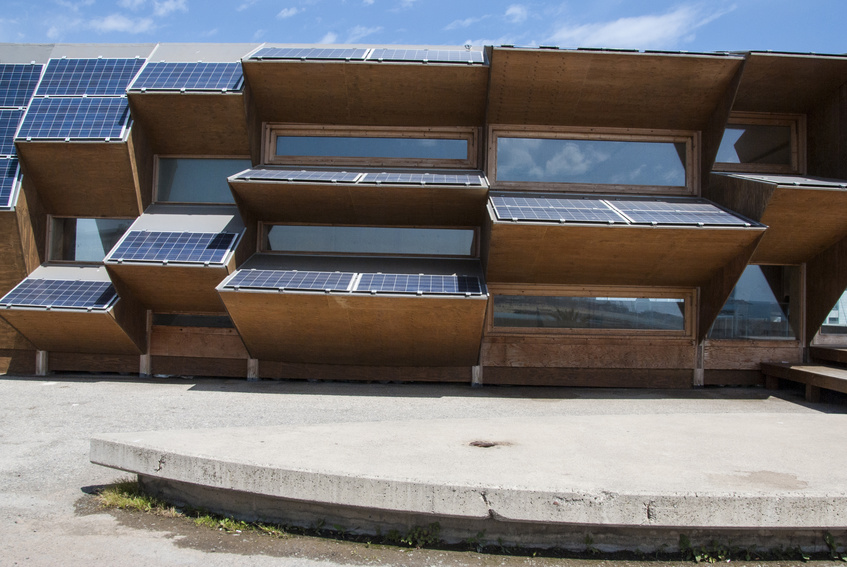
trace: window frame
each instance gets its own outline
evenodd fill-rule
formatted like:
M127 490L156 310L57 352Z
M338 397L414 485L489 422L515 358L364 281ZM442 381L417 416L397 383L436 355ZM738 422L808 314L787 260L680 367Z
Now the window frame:
M248 155L185 155L155 154L153 164L152 193L151 204L178 205L201 206L234 206L236 203L233 195L232 202L207 202L185 201L176 201L162 200L158 199L159 175L159 165L160 159L184 159L207 160L215 159L224 160L245 160L251 162L252 168L252 158Z
M695 340L696 299L696 292L695 288L675 287L605 286L569 286L546 284L523 285L517 284L489 284L489 300L486 313L485 334L491 336L604 337L645 337ZM684 301L684 330L638 329L601 329L534 327L503 327L494 325L494 309L495 297L501 295L516 295L550 297L602 297L680 299Z
M59 215L48 214L46 226L46 244L45 248L47 263L54 265L93 265L100 266L104 265L104 261L111 249L106 251L104 258L99 261L89 260L67 260L54 258L54 238L56 221L62 221L70 219L99 220L125 220L129 221L128 227L115 243L120 242L123 237L130 228L137 217L122 216L118 217L90 217Z
M264 128L263 141L263 164L274 165L349 166L396 167L459 169L479 169L479 127L373 127L351 126L319 126L303 124L289 124L267 123ZM388 157L300 156L280 156L275 154L278 136L388 138L465 140L467 144L467 156L463 159L392 158Z
M522 190L576 193L608 193L687 196L695 196L700 194L700 131L620 128L551 127L515 125L490 125L488 131L488 158L486 173L492 190ZM502 138L513 138L631 142L681 143L686 144L685 175L686 181L685 186L667 186L616 184L601 184L562 182L497 181L497 153L498 139Z
M790 127L789 151L791 163L787 164L732 163L715 161L711 170L719 172L754 173L794 174L804 175L806 171L806 124L805 115L801 114L748 112L732 112L725 126L753 126L757 125L772 126L786 126Z

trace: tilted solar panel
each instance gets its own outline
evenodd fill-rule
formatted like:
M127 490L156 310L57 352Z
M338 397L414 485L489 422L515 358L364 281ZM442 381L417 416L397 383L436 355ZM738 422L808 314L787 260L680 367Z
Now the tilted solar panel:
M118 298L115 289L110 282L98 281L58 280L28 278L20 283L0 300L0 307L30 307L88 309L108 309Z
M47 96L60 95L64 96L95 95L105 96L125 94L126 88L144 63L144 59L135 58L131 59L51 59L35 95Z
M34 98L25 114L17 140L36 139L121 139L129 120L129 107L126 97L100 98L63 98Z
M202 263L222 263L236 239L237 234L224 232L216 233L130 231L108 256L106 261L171 262Z
M194 91L237 91L241 89L243 84L243 76L241 64L237 62L233 63L209 63L201 62L185 63L163 62L149 62L127 90L154 90L179 91L183 90Z
M354 291L361 292L371 292L441 294L464 294L479 295L483 293L479 278L472 276L444 275L363 273Z
M22 107L26 106L33 93L40 78L43 66L31 64L0 64L0 107Z
M272 289L276 290L285 289L296 290L347 291L356 273L343 272L306 271L290 270L249 270L239 270L227 283L224 287L234 289L240 288L263 289Z
M254 180L274 180L294 182L334 182L351 183L356 181L362 173L356 172L313 170L268 169L251 169L240 173L236 177L237 179Z
M23 110L0 110L0 155L6 155L8 156L15 155L14 138L17 127L24 112Z
M269 47L261 49L249 57L252 59L272 59L295 60L363 60L368 49L354 48L277 48Z
M405 172L401 173L391 172L384 172L382 173L368 173L362 178L361 183L368 183L405 184L423 185L427 184L438 185L477 186L484 186L481 176L478 174L451 174L429 173L415 173Z
M721 209L713 204L702 200L680 201L670 200L609 200L610 204L619 210L635 224L691 225L696 226L704 225L717 226L750 226L750 222Z
M7 208L12 206L11 199L18 177L18 160L15 158L4 158L0 160L0 207Z
M492 196L491 201L498 219L503 220L573 222L578 222L611 224L618 223L625 224L627 220L611 208L602 200L598 198L590 198L584 199L557 197L530 197Z
M414 49L374 49L372 53L368 56L368 61L399 61L422 62L453 63L484 63L484 54L480 51L464 50Z

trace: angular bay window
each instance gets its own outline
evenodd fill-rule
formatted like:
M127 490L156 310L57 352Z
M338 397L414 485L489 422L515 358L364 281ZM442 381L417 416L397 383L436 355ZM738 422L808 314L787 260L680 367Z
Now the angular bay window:
M132 219L55 218L54 218L51 227L49 254L49 260L54 261L77 262L101 262L133 222Z
M822 335L833 335L847 338L847 290L836 303L828 315L822 326L820 331Z
M718 171L731 171L769 173L797 173L801 171L801 155L800 132L802 128L802 118L798 116L776 116L751 113L734 113L726 127L718 152L714 169Z
M227 182L228 177L251 167L251 161L246 159L190 158L158 158L157 163L157 174L156 197L157 202L228 204L235 203Z

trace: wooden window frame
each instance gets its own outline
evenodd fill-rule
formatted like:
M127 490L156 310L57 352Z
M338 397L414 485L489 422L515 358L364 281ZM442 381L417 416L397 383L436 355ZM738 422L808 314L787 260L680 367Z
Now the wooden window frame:
M767 164L715 162L712 169L721 172L752 173L797 174L803 175L806 171L806 119L804 114L745 112L732 112L727 122L727 126L750 126L754 125L777 126L788 126L790 130L790 164Z
M196 206L215 206L220 205L231 206L235 206L235 201L229 202L199 202L167 201L158 199L159 169L159 159L215 159L242 160L251 161L250 155L186 155L180 154L176 155L164 154L155 154L153 162L152 195L151 198L151 204L164 204Z
M130 221L128 231L137 217L120 216L112 217L88 217L78 216L56 215L48 214L46 226L46 263L50 265L83 266L104 266L104 260L97 261L91 260L71 260L57 259L53 258L53 241L55 221L59 220L74 219L109 220L126 220ZM118 242L124 237L122 235Z
M270 165L354 166L435 168L458 169L479 169L479 128L471 127L384 127L320 126L300 124L283 124L269 123L264 125L263 140L263 163ZM435 159L323 156L279 156L275 154L278 136L396 138L417 139L421 138L463 140L467 141L467 156L463 159Z
M642 337L682 339L693 340L695 335L696 303L695 288L672 287L600 286L569 286L542 284L527 285L515 284L494 284L488 283L489 299L486 316L485 331L486 336L608 337L621 337L638 338ZM633 298L663 298L682 299L684 303L684 329L679 331L673 330L633 329L590 329L564 328L494 327L494 298L499 295L517 295L551 297L610 297Z
M700 192L700 135L699 131L619 128L601 128L555 127L512 125L490 125L488 131L488 157L486 173L492 190L522 190L579 193L612 193L654 195L697 196ZM549 139L562 140L591 140L604 141L686 143L685 173L686 181L685 186L670 186L601 184L558 182L508 181L497 181L497 142L500 137L507 138Z

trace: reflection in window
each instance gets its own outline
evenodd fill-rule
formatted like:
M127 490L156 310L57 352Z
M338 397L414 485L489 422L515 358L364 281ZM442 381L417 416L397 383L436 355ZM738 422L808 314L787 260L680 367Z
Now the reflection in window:
M189 158L159 158L158 166L157 201L185 203L233 203L234 199L227 183L227 177L251 167L251 161L246 159L211 159Z
M685 300L680 298L626 298L513 295L494 295L493 300L493 327L571 329L607 329L685 331Z
M294 253L404 255L453 256L475 256L475 231L471 229L393 228L385 227L319 226L285 225L265 226L264 243L264 250Z
M412 138L348 137L313 136L277 136L276 141L276 156L305 156L367 158L446 159L467 160L468 142L464 139Z
M770 125L729 125L725 130L718 153L716 161L720 163L753 164L791 165L790 143L791 139L791 130L790 126Z
M821 334L834 335L847 335L847 290L836 303L828 315L821 329Z
M686 185L686 143L651 142L517 138L497 137L497 181L504 181L661 186L682 187Z
M96 219L74 218L54 218L51 234L50 259L62 261L93 262L101 262L112 248L126 231L132 223L132 219Z
M717 318L709 334L709 339L796 339L796 334L792 327L789 315L790 299L785 279L786 268L778 266L748 266L743 273Z

